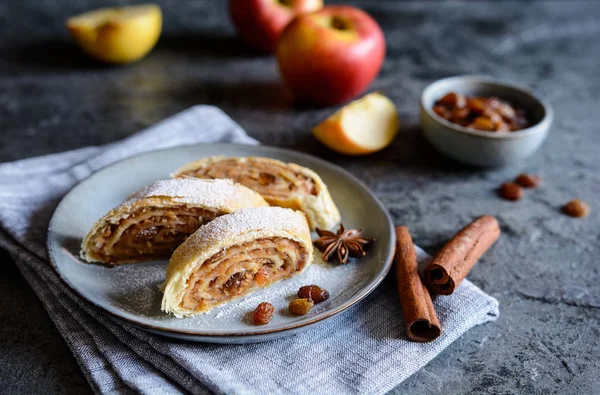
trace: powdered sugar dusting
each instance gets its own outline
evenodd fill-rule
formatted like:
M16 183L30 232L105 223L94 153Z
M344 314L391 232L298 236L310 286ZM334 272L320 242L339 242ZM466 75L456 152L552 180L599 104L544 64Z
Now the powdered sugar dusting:
M190 178L178 178L176 179L160 180L132 194L129 198L123 205L130 205L142 199L152 197L171 197L175 202L198 204L209 207L221 207L233 200L243 200L243 196L258 195L257 193L239 184L234 183L232 180L222 179L209 180Z
M260 302L269 302L274 305L276 314L267 327L272 329L301 321L337 307L345 303L364 288L365 284L371 282L378 269L378 265L367 262L377 257L368 257L373 252L367 252L367 257L360 260L351 259L349 263L338 265L321 262L321 251L313 251L314 263L292 278L275 283L265 288L256 289L248 295L217 307L208 312L187 318L177 318L160 311L162 295L158 287L165 279L165 261L144 262L132 265L125 265L110 269L94 266L98 272L99 280L107 275L104 271L111 270L111 303L121 309L125 315L143 316L148 323L164 325L167 321L169 326L183 330L223 333L245 332L266 329L252 324L251 314ZM183 244L194 243L188 250L190 254L199 245L210 244L224 237L233 230L243 232L286 229L291 232L305 234L308 240L310 236L304 214L293 210L277 207L262 207L239 210L232 214L221 216L204 226ZM295 298L299 287L312 284L318 285L329 291L330 299L314 306L306 316L297 317L289 316L288 303Z
M260 231L264 233L280 234L281 230L297 235L308 235L309 231L305 216L300 212L289 209L277 207L259 207L257 208L247 208L238 210L231 214L218 217L214 220L203 226L185 241L175 253L178 259L188 259L180 255L193 254L207 246L213 245L217 243L221 240L227 239L232 235L238 235L253 231Z
M314 256L315 262L295 277L256 290L244 297L217 307L206 313L187 318L179 319L160 311L162 295L159 286L164 280L165 261L146 262L109 268L94 265L98 281L105 281L109 271L114 292L111 296L112 303L125 312L137 316L143 316L149 322L157 324L167 322L175 327L188 330L229 331L236 329L250 330L267 328L254 326L250 321L251 314L260 302L271 302L275 308L275 316L267 327L272 328L308 318L342 304L362 289L367 282L371 280L373 268L362 260L352 260L347 264L339 265L322 262L319 257L322 253L315 251ZM305 317L293 317L288 314L288 303L296 297L297 290L303 285L317 284L330 292L330 299L314 306Z
M205 314L185 319L182 325L192 328L204 327L209 328L223 327L223 321L234 320L254 327L249 319L249 314L262 302L268 302L274 305L276 314L269 325L273 325L286 322L292 318L288 312L288 303L297 297L297 291L301 286L314 284L328 290L331 296L329 300L314 306L307 316L312 316L344 302L363 287L363 280L368 279L368 268L358 262L354 262L343 265L321 264L312 264L301 274L288 280L284 280L267 288L257 290L243 298L218 307Z
M201 233L201 237L207 239L217 240L231 233L235 234L260 229L280 229L295 233L307 232L308 229L303 215L299 212L289 209L277 207L263 207L255 208L241 209L230 215L218 218L218 221L213 221L210 225L205 227Z

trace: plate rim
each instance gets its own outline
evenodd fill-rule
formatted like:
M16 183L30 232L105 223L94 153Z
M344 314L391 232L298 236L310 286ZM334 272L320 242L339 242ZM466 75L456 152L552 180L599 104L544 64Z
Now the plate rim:
M165 336L190 336L202 341L202 338L219 339L229 339L258 337L276 334L284 334L288 331L296 331L301 328L320 323L352 307L372 293L381 283L390 271L392 266L394 253L394 242L390 243L387 253L387 258L382 269L368 284L355 295L337 307L323 312L307 320L291 324L279 329L275 328L252 332L223 333L191 331L187 330L159 327L151 324L130 319L108 309L88 298L72 285L63 275L55 263L50 244L50 237L57 212L68 196L97 174L123 162L152 154L179 149L184 147L209 146L217 147L221 146L242 148L259 147L281 152L279 153L298 155L317 162L326 167L332 168L344 174L363 189L374 201L384 214L391 239L394 240L394 224L388 211L376 195L360 180L342 167L310 154L286 148L266 145L257 145L234 143L197 143L182 145L144 152L129 156L110 163L98 169L76 184L65 193L53 211L46 232L45 250L52 268L62 283L79 297L98 311L104 314L142 329Z

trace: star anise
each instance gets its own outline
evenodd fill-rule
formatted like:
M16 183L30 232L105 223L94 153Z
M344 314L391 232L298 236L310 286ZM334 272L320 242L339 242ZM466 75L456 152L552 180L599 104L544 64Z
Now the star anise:
M364 248L375 240L373 239L366 239L361 237L363 230L350 229L346 230L342 223L336 233L317 228L316 231L320 237L313 241L314 245L323 252L322 257L325 261L329 261L336 256L339 263L346 263L349 256L359 258L366 255Z

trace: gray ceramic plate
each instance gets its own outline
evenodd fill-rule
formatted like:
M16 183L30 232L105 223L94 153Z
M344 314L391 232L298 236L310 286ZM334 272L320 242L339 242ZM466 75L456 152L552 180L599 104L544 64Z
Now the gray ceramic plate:
M263 341L289 335L308 328L352 306L368 295L383 279L390 269L393 252L393 225L384 207L366 187L344 170L317 158L297 152L269 147L226 144L214 144L179 147L135 156L102 169L78 185L66 195L57 208L50 222L47 244L49 257L56 271L67 286L103 312L151 332L186 340L223 343L239 343ZM81 240L95 221L111 208L119 204L131 193L156 180L169 178L169 174L184 163L213 155L238 156L262 156L300 164L316 171L326 183L347 227L363 227L366 236L378 239L365 258L345 265L334 265L317 262L296 278L278 283L268 288L257 291L245 298L214 309L208 313L185 319L177 319L160 311L161 293L158 287L164 279L166 260L126 265L114 268L84 263L78 257ZM299 287L308 284L317 284L330 291L331 299L316 306L304 317L291 317L286 312L288 304ZM276 315L267 326L253 326L250 321L253 309L262 301L269 301L276 307Z

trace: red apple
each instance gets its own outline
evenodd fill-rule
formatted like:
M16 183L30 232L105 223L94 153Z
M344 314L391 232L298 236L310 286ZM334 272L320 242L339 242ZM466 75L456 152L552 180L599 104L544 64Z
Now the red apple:
M323 4L322 0L230 0L229 3L230 14L234 24L240 36L246 41L257 48L269 52L274 52L281 32L290 21L297 15L318 10L322 8Z
M277 47L277 56L280 72L287 87L295 94L298 99L310 101L320 105L331 105L345 102L362 93L377 75L381 68L385 55L385 39L381 29L375 20L362 10L348 6L328 6L316 12L300 15L287 25L280 37Z

